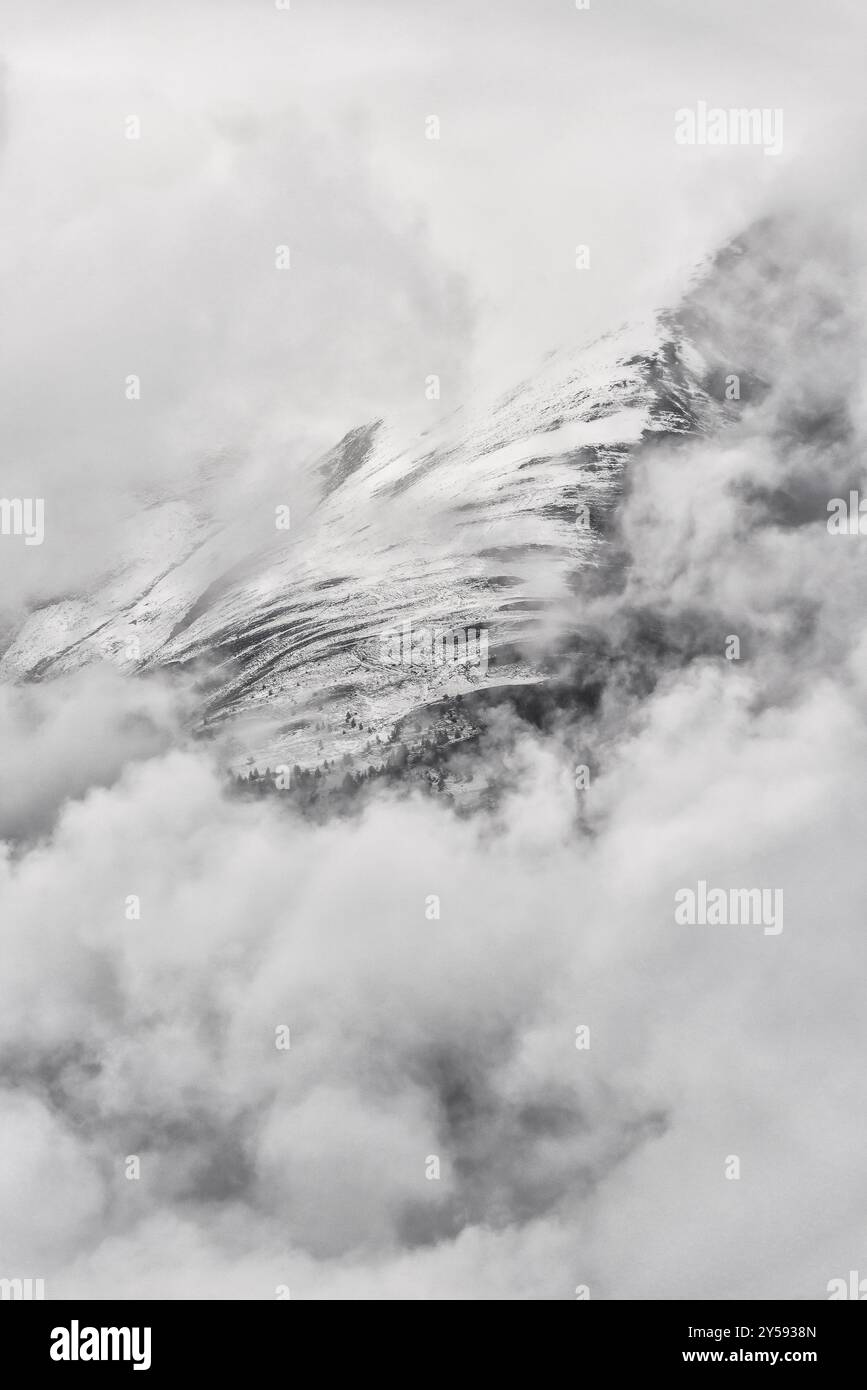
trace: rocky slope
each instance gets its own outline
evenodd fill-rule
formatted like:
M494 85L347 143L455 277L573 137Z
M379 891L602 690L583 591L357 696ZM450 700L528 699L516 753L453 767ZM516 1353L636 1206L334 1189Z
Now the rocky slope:
M230 765L316 764L337 757L367 766L399 722L446 695L543 680L546 643L567 618L575 573L597 563L631 456L661 438L721 428L731 411L724 392L726 357L697 293L676 313L607 336L577 353L551 355L538 374L492 404L468 404L422 435L410 439L382 421L359 426L315 466L314 503L282 530L274 506L251 501L229 525L209 521L206 493L153 503L136 516L117 546L117 561L93 591L68 596L31 614L2 656L0 679L45 679L92 661L108 660L131 672L166 667L194 671L199 681L199 729L222 737ZM469 633L487 644L487 659L444 666L418 656L410 665L388 657L390 631L405 632ZM713 275L732 274L725 263Z

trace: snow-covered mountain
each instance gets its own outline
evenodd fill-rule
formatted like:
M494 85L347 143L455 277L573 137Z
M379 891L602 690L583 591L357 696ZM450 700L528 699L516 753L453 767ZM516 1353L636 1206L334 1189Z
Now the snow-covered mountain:
M150 503L117 540L112 570L88 592L73 594L35 610L14 636L0 660L0 678L17 681L45 679L101 659L135 672L167 667L192 669L200 676L200 729L222 733L234 765L316 764L339 753L367 762L378 740L385 742L399 720L449 694L544 680L544 643L565 617L576 571L596 564L631 456L661 437L718 430L732 411L723 391L728 354L702 304L711 302L704 283L674 312L613 333L578 352L551 355L538 374L493 403L470 403L415 438L379 420L352 430L314 467L314 498L286 528L277 525L277 505L251 499L228 524L209 520L206 492ZM384 657L388 632L411 630L486 633L488 665L395 664ZM708 274L727 276L742 252L730 249Z

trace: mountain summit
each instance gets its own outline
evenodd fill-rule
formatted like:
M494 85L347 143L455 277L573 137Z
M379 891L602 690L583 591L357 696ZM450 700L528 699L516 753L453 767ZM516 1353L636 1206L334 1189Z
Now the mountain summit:
M568 620L578 574L602 563L607 532L632 459L663 441L720 430L756 385L756 376L733 357L725 321L713 306L749 294L744 242L726 249L676 311L608 335L576 353L552 353L539 373L490 405L464 405L421 435L408 437L381 420L350 431L314 468L313 495L300 520L284 506L251 501L229 524L211 520L203 492L145 506L117 547L122 558L90 592L69 595L32 613L3 653L0 675L7 680L45 679L97 660L133 673L169 667L195 673L200 731L221 736L233 766L315 765L332 758L365 763L403 720L447 697L544 681L546 643ZM470 641L455 660L452 644ZM453 659L436 659L437 642ZM737 380L735 400L725 384Z

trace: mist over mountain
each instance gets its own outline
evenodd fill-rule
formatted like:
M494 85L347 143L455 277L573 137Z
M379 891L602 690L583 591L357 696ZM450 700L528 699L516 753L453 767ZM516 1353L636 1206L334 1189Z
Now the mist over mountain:
M6 1258L43 1271L56 1295L267 1298L284 1285L298 1298L574 1298L577 1286L597 1297L823 1297L827 1280L856 1261L863 1069L861 893L867 650L858 544L828 535L825 496L863 477L860 273L843 237L827 259L803 256L804 237L767 223L724 250L671 313L547 365L488 415L458 415L435 436L404 446L384 425L360 426L319 462L316 497L301 525L251 546L257 507L232 531L198 532L183 499L143 513L133 533L140 546L104 586L33 613L4 655L7 749L30 799L5 806L2 1117L11 1142L0 1188ZM498 662L450 687L363 659L366 644L402 618L485 624ZM200 738L204 719L231 729L242 757L340 760L324 818L309 797L237 797L224 784L226 742ZM785 930L676 925L673 894L695 883L774 885L786 895ZM347 790L344 770L369 734L347 719L398 733L381 755L394 774ZM118 671L118 646L134 624L142 655ZM86 749L99 708L101 763ZM724 1180L732 1154L743 1180ZM584 501L592 526L574 526Z
M860 502L867 489L867 275L859 171L864 11L841 0L764 12L743 0L704 14L689 0L547 7L511 0L466 3L188 4L32 3L7 17L0 172L6 213L0 264L4 450L0 593L0 1280L43 1279L48 1299L442 1300L819 1299L864 1262L865 1010L867 628ZM783 149L677 143L675 112L697 106L785 111ZM26 545L14 501L44 501L44 542Z
M477 731L487 705L530 698L520 687L542 687L535 701L593 692L605 663L626 653L594 626L593 605L622 590L629 576L618 507L636 474L664 450L707 439L733 449L748 431L781 428L772 412L792 408L785 428L796 444L843 443L847 385L835 368L840 339L852 331L846 293L847 248L801 263L804 231L769 218L727 246L699 272L677 306L636 327L624 327L577 351L552 353L535 376L492 401L473 398L418 435L380 420L357 426L321 458L308 461L303 489L277 493L274 483L239 492L230 518L215 516L230 467L219 464L201 476L194 491L142 504L115 536L106 573L91 587L39 605L13 635L0 659L0 677L13 681L45 680L101 662L137 675L162 671L191 680L195 694L191 727L217 742L227 765L235 769L315 768L338 760L341 770L379 768L398 736L411 750L433 727L440 749ZM825 498L846 481L831 452L807 491L751 484L756 521L790 525L822 518ZM718 649L719 634L700 636L694 612L673 637L653 614L631 636L644 644L647 681L655 665ZM791 403L785 323L820 344L802 395ZM485 655L443 658L413 642L413 634L484 636ZM466 707L444 724L441 706L460 696Z

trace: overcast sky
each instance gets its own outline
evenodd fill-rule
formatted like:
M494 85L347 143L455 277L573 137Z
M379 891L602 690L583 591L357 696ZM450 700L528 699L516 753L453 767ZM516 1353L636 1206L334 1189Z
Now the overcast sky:
M257 254L285 241L293 243L293 280L307 282L310 296L292 306L312 315L327 302L331 360L310 336L286 343L272 320L260 324L267 344L311 378L352 359L351 336L375 342L393 326L384 307L401 294L434 370L457 375L467 348L473 365L505 380L548 349L595 333L678 290L685 269L772 197L795 161L828 156L828 128L842 147L854 138L866 18L859 3L737 0L716 7L683 0L595 0L587 12L566 0L442 0L435 4L294 0L288 13L266 0L123 3L6 6L3 34L9 85L4 234L14 248L17 232L41 246L42 275L29 264L28 304L38 332L68 333L82 295L92 296L88 337L138 331L178 345L177 325L213 312L208 335L238 331L238 299L251 294ZM710 104L784 109L784 153L776 160L755 149L686 150L673 142L673 111L702 99ZM419 279L431 261L464 277L475 330L452 308L455 360L447 363L438 309L401 274L414 255ZM371 411L411 388L391 368L339 401L304 392L308 413L341 417L368 394ZM333 289L349 279L366 286L361 304L348 291L345 318L335 320ZM142 118L141 143L123 139L123 119L130 112ZM591 273L576 273L574 247L591 246ZM440 141L425 140L425 118L434 113L441 121ZM164 256L165 221L172 225L172 255ZM63 256L64 278L44 264ZM237 202L249 210L242 230Z
M443 413L461 405L478 385L505 391L554 347L580 343L677 298L693 266L759 212L839 169L836 188L847 188L858 163L864 7L842 1L697 6L690 0L596 0L587 12L564 0L448 0L434 4L294 0L288 12L265 0L46 3L4 6L0 52L4 60L0 359L6 496L43 496L62 530L3 577L3 607L64 592L92 578L112 526L140 497L184 489L209 459L229 459L240 489L271 468L284 480L359 421L405 413L430 418L424 379L439 374ZM686 148L674 142L674 111L699 102L783 109L784 152L770 158L759 148ZM130 373L141 377L141 401L132 409L123 392ZM290 246L291 270L274 268L278 245ZM575 269L577 245L590 247L590 270ZM141 120L141 139L125 138L130 115ZM440 140L424 138L430 115L440 120Z

